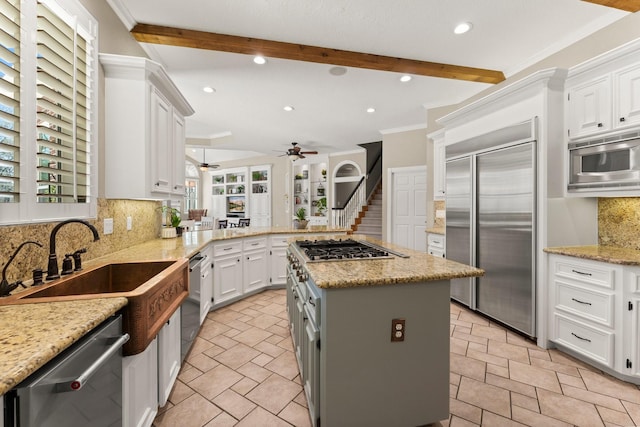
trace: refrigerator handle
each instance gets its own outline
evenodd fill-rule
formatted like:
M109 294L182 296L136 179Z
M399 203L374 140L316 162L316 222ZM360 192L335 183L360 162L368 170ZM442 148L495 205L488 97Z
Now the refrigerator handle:
M477 251L477 233L474 231L477 230L477 208L476 210L477 202L477 156L473 154L470 158L471 179L471 201L470 230L473 230L470 237L470 246L471 266L478 266ZM470 280L471 291L470 308L476 311L477 307L477 286L478 282L476 277L472 277Z

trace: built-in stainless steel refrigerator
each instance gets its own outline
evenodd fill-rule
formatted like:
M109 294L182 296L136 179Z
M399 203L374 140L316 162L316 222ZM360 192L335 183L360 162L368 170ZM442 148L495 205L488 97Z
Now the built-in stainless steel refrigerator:
M451 297L456 300L531 337L535 337L535 242L536 170L535 141L528 141L466 153L448 157L446 168L446 251L448 259L479 267L485 270L485 276L477 278L455 279L451 281Z

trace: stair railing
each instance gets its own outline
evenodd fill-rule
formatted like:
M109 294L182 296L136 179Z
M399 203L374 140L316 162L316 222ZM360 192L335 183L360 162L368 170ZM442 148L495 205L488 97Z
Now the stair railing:
M356 218L361 210L362 206L366 205L366 192L365 177L363 176L350 195L344 207L336 208L332 208L332 225L343 228L350 228L354 223Z

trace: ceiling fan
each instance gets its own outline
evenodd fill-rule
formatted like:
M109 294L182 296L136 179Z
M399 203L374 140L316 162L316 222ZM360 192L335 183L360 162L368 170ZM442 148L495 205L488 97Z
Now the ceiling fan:
M305 158L305 154L309 155L310 154L318 154L318 152L316 151L301 151L301 148L299 147L297 142L293 142L291 143L293 147L288 149L286 153L284 155L288 156L292 161Z
M210 164L206 162L206 149L203 148L203 161L204 162L200 163L199 167L201 171L206 171L210 169L215 169L219 167L219 165L215 164Z

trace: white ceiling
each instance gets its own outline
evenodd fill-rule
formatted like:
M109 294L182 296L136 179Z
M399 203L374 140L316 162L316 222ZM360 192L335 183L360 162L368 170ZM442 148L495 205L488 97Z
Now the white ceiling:
M136 22L317 46L396 57L498 70L509 76L626 15L626 12L576 0L406 0L391 2L384 0L181 0L108 0L129 29ZM489 84L419 76L407 83L400 83L398 73L349 68L342 77L328 73L332 66L271 58L262 66L254 64L251 56L178 47L142 44L151 58L163 64L176 84L196 111L187 121L187 138L203 138L217 149L246 150L276 155L290 147L292 141L298 141L303 149L327 153L353 150L359 144L381 140L385 130L426 127L426 108L457 103L487 88ZM473 29L465 35L453 35L453 26L462 21L472 21ZM215 151L207 151L207 162L222 161ZM216 89L211 95L202 91L205 85ZM200 160L202 150L188 154ZM294 112L284 112L284 105L294 106ZM377 111L371 115L364 110L373 106Z

